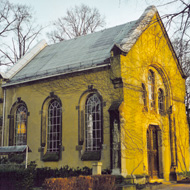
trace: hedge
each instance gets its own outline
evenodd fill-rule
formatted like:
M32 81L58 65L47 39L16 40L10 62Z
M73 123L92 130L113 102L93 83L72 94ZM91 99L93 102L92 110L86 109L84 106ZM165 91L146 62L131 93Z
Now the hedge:
M115 176L109 175L96 175L94 176L81 176L77 177L61 178L53 178L45 179L43 186L44 189L47 190L87 190L91 189L92 190L114 190L116 189L115 184Z
M43 183L46 178L60 178L83 175L91 175L92 173L92 169L87 167L79 168L71 168L67 165L59 169L52 169L47 167L43 168L36 168L36 164L35 162L31 162L28 166L28 168L27 169L21 168L16 165L12 164L12 165L8 163L2 167L0 167L0 189L3 190L5 189L14 190L16 189L23 190L27 189L28 190L32 189L34 187L38 187L42 186Z
M43 183L46 178L66 178L76 176L74 177L83 176L87 176L92 175L92 169L87 167L79 168L80 167L75 168L71 168L67 165L59 169L52 169L48 167L42 168L36 168L37 166L35 162L32 162L29 164L27 169L20 167L22 165L16 165L12 163L8 162L7 158L2 158L0 159L0 163L1 163L3 167L0 167L0 189L2 190L6 189L13 190L17 189L22 190L28 189L27 190L33 189L31 188L36 187L41 187ZM102 174L109 174L111 173L109 169L103 170Z

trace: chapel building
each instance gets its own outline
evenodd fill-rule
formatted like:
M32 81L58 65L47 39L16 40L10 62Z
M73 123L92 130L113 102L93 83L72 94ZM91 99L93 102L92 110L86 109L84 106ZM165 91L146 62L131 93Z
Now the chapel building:
M28 145L31 151L28 155L29 161L35 161L38 167L45 167L60 168L66 165L73 167L92 167L93 162L102 162L102 169L111 169L113 174L125 176L130 175L148 175L153 179L160 179L171 180L176 172L187 171L189 167L189 130L187 122L185 104L185 81L186 77L180 65L156 7L152 6L147 8L140 18L134 21L70 40L66 40L56 44L49 45L43 40L36 45L33 49L20 60L6 73L1 75L2 88L0 92L2 98L0 101L2 120L1 138L2 146L17 146Z

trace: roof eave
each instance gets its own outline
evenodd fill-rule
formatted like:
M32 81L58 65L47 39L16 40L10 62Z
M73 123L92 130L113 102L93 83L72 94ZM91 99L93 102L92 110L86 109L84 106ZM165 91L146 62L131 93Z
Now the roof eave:
M20 81L10 82L10 84L7 80L7 83L3 84L2 87L3 88L9 87L17 85L19 85L31 82L35 82L41 80L47 79L55 77L63 76L63 75L76 73L81 72L87 71L89 70L102 68L110 66L110 61L108 60L104 62L104 63L96 65L97 66L94 66L86 68L74 70L61 73L49 75L48 76L36 77L31 79L31 78L26 79L28 80L22 81L24 80Z

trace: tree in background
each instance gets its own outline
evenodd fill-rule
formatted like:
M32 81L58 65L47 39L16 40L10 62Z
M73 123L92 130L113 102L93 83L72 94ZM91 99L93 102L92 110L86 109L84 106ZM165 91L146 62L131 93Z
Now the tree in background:
M13 24L16 22L16 17L13 13L12 10L12 5L7 1L1 1L0 4L0 37L6 37L8 33L9 32L13 30L14 28Z
M190 76L190 47L189 40L183 40L181 44L181 39L179 38L175 38L172 43L175 50L177 56L181 64L184 71L187 76Z
M172 40L174 47L180 62L183 66L184 69L184 66L185 62L189 56L190 48L190 1L188 0L146 0L147 6L154 5L158 8L162 7L161 8L165 9L165 12L161 17L166 29L170 35L170 39ZM136 0L136 3L141 2L138 0ZM126 0L127 3L127 1L132 1L130 0ZM188 69L189 67L190 66L188 64ZM189 61L187 63L189 64ZM121 4L120 0L119 1Z
M42 27L38 25L36 25L32 16L32 8L25 5L16 4L12 4L7 0L0 2L0 46L0 66L4 65L8 66L12 65L18 61L29 49L31 45L40 33L42 29Z
M159 6L165 6L167 7L172 6L176 7L175 11L164 15L162 17L165 23L166 27L168 27L169 30L172 24L173 26L173 36L174 40L171 41L173 41L173 45L179 60L186 75L190 77L190 1L184 0L168 0L163 3L162 1Z
M179 37L182 44L183 39L190 40L190 1L188 0L146 0L146 2L147 6L154 5L158 8L162 7L165 13L161 16L167 30L169 30L169 32L171 35L173 31L174 32L173 34L175 38ZM140 3L140 0L136 0L136 3ZM132 1L130 0L126 0L126 2ZM119 1L120 5L121 4L120 0Z
M75 37L92 33L97 29L102 27L105 26L105 21L104 17L101 16L98 9L94 8L90 8L89 6L82 4L79 6L75 6L75 7L68 10L67 11L65 16L57 19L57 20L53 22L54 30L48 33L47 34L48 38L54 43L59 42L66 39L70 39Z

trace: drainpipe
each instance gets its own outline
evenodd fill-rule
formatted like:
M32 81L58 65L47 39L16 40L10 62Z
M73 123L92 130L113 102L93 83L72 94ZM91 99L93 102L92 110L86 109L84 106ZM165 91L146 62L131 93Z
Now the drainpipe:
M6 89L4 89L4 93L3 104L3 115L2 128L2 133L1 146L3 146L4 142L3 144L4 140L4 135L5 121L5 111L6 97Z
M170 142L170 146L171 156L171 164L169 178L170 181L175 181L177 180L176 171L176 144L175 139L176 135L174 118L172 112L172 107L171 105L168 111L169 123Z
M25 169L27 169L28 156L28 146L26 144L26 152L25 165Z

